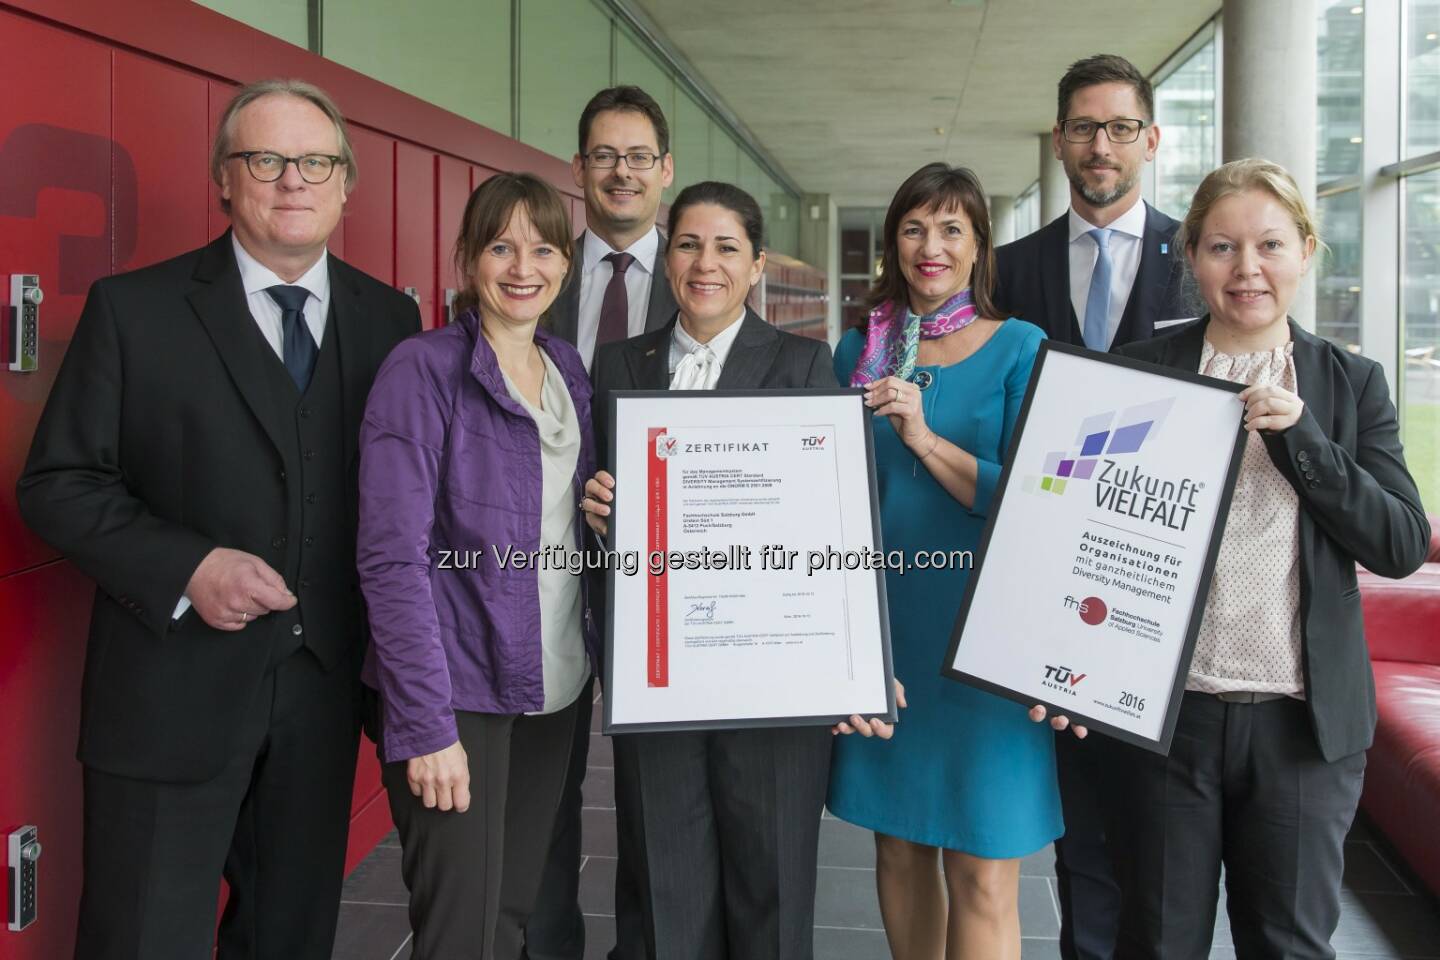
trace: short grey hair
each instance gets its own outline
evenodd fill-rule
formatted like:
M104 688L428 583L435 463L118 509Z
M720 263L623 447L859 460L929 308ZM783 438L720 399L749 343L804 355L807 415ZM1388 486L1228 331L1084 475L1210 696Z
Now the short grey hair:
M358 178L358 167L348 136L346 122L339 109L329 95L315 85L296 79L267 79L250 83L239 89L230 101L220 119L216 132L211 154L211 175L217 186L222 186L222 174L228 155L232 152L231 141L235 119L245 107L267 96L278 95L290 96L307 101L322 111L332 122L336 131L339 155L345 167L345 190L347 194L354 188ZM229 202L222 197L221 202L222 209L229 213Z

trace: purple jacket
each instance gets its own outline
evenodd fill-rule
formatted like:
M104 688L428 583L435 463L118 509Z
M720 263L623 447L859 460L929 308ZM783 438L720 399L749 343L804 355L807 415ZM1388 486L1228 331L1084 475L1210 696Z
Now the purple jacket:
M541 709L544 701L537 571L501 568L494 553L539 549L542 464L537 426L507 391L493 349L480 333L478 316L471 310L446 327L413 336L399 344L381 366L369 395L360 436L358 566L372 634L363 669L363 681L380 691L383 708L383 751L388 762L435 752L457 741L454 710L511 715ZM534 337L563 375L575 406L582 440L573 484L576 503L595 468L588 378L575 348L542 329ZM596 645L587 599L583 639L594 663ZM577 511L575 548L581 549L584 523Z

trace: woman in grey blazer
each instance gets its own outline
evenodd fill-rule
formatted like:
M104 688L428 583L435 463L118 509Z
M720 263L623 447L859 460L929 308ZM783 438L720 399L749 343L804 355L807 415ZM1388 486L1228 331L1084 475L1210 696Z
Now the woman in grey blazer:
M615 960L680 957L699 960L811 960L819 821L828 779L831 731L821 726L626 734L614 736L618 841ZM608 454L608 395L611 390L835 388L831 352L825 343L776 330L745 305L749 291L763 274L762 215L754 199L733 185L707 181L685 188L670 207L665 267L680 310L665 328L600 348L592 372L595 388L596 436L602 467ZM582 505L593 528L603 536L614 482L603 470L588 484ZM884 723L860 721L860 733L889 735Z
M1396 416L1380 364L1319 339L1288 319L1287 311L1318 242L1310 213L1290 174L1267 160L1242 160L1223 165L1202 182L1177 237L1210 313L1171 335L1124 346L1121 354L1247 384L1240 396L1249 433L1169 757L1110 744L1110 838L1124 897L1117 959L1208 957L1223 862L1232 939L1239 957L1334 958L1329 941L1339 919L1344 838L1354 817L1375 722L1374 686L1364 637L1355 564L1384 576L1405 577L1422 563L1430 533L1417 490L1405 465Z

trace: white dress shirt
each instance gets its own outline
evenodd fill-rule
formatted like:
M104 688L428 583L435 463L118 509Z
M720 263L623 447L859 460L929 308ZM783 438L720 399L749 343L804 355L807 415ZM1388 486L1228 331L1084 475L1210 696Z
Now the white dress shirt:
M612 253L625 252L635 258L625 274L628 310L627 336L634 337L645 331L655 261L659 251L659 231L653 226L648 232L624 251L618 251L587 229L583 235L581 272L576 331L577 347L588 369L594 357L601 310L606 289L614 272L611 264L603 259Z
M746 313L743 307L739 316L709 341L702 344L686 331L678 320L673 329L669 360L671 379L669 388L673 390L709 390L715 388L725 361L743 324Z
M328 314L330 290L328 270L328 253L323 249L317 262L292 284L288 284L247 252L232 232L232 244L250 312L260 331L279 358L283 361L283 328L281 307L265 292L268 287L279 285L302 286L311 294L303 309L304 318L318 348L322 344ZM190 609L191 603L188 597L182 595L172 615L172 619L179 619Z
M295 283L288 283L258 261L245 250L237 238L232 233L232 242L250 312L261 332L278 357L283 360L283 328L281 307L265 292L268 287L279 285L300 286L308 290L311 295L304 306L304 318L318 348L322 345L329 308L330 289L328 269L328 254L323 248L319 259Z
M1140 265L1147 212L1145 203L1138 198L1133 206L1108 226L1111 232L1108 243L1112 271L1106 344L1112 343L1121 321ZM1069 234L1069 281L1072 307L1076 318L1083 328L1092 274L1098 255L1098 245L1090 233L1097 226L1085 220L1072 207L1068 212Z

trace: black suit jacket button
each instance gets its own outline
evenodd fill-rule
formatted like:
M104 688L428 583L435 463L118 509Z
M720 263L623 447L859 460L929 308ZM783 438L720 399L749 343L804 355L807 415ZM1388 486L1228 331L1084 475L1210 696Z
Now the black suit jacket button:
M317 501L317 495L313 493L306 495L305 500L306 504L315 504Z
M306 449L303 454L305 460L313 460L316 455L315 451L311 449Z
M311 536L304 537L304 545L308 547L315 545L315 538Z
M284 547L286 543L286 538L283 536L277 536L272 539L271 543L273 548L279 549Z
M1299 462L1303 464L1310 460L1310 456L1308 452L1303 450L1298 453L1297 458Z
M282 482L286 480L287 476L285 471L281 470L278 474L278 480Z
M1319 486L1318 481L1314 480L1315 479L1310 479L1306 485L1310 488L1314 488Z
M297 636L297 637L303 635L303 626L298 623L292 626L291 631L292 635Z

